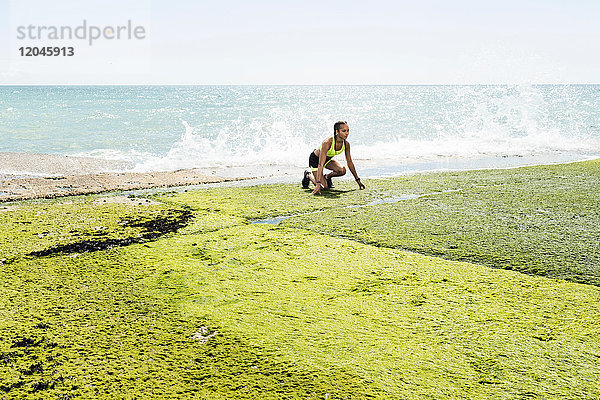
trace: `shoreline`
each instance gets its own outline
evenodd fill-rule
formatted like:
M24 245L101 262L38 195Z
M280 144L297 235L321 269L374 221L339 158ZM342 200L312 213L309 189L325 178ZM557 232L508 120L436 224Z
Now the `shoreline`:
M45 154L0 152L0 203L37 199L45 199L120 191L124 192L129 191L169 188L183 188L220 185L226 183L238 186L250 186L275 183L284 184L294 183L297 179L297 168L272 166L261 166L181 169L173 171L131 172L132 165L126 162L89 158ZM366 161L364 166L358 168L360 176L369 179L384 179L399 176L458 171L467 171L517 168L546 165L566 164L591 160L600 158L598 154L577 155L573 154L539 156L469 159L454 160L444 159L436 161L416 162L400 165L384 162L379 165ZM337 179L341 181L352 180L348 175ZM27 171L17 174L17 168ZM110 167L114 171L105 171Z
M70 175L53 177L33 178L24 178L14 179L0 183L0 203L34 199L47 198L45 199L118 191L172 187L176 187L241 180L249 178L228 178L205 175L196 170L181 170L170 172L142 173L119 172L78 175Z

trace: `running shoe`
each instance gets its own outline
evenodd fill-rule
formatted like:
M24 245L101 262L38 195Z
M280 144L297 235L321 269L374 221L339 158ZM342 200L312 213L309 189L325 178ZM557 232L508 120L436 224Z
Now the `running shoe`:
M309 177L308 176L310 173L310 171L306 170L305 169L304 174L302 181L302 186L304 189L308 189L310 181Z
M329 189L333 188L334 186L332 182L332 178L331 177L327 177L326 179L327 183Z

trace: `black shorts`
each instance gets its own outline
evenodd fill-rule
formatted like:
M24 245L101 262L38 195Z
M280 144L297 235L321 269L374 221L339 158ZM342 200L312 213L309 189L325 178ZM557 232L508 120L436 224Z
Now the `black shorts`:
M313 152L310 153L309 160L309 166L310 168L315 170L318 169L319 159L319 157ZM326 157L326 160L325 165L333 158L331 157Z

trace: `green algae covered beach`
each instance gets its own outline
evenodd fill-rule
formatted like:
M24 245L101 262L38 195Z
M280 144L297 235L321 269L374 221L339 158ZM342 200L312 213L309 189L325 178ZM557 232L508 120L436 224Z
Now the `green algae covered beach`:
M600 160L579 163L506 169L420 174L366 181L367 189L359 192L353 182L336 182L336 189L316 198L297 184L227 187L156 193L146 198L110 194L0 204L0 399L153 398L224 399L600 399L600 291Z

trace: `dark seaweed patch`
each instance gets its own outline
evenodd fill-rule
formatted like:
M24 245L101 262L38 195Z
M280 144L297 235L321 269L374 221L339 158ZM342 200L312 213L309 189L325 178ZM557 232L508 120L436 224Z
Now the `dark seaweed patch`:
M162 215L152 219L143 218L129 219L124 221L123 225L127 227L132 227L141 228L141 235L135 237L117 238L110 238L91 240L85 240L68 244L55 246L39 251L35 251L28 254L30 256L40 257L58 254L67 254L99 251L115 247L121 247L153 240L168 233L174 232L187 225L193 216L192 212L185 210L170 210L166 215Z
M17 337L11 348L30 347L36 346L40 344L41 342L42 341L37 341L33 338L29 337Z
M45 330L49 328L49 325L45 323L41 322L35 326L35 328Z
M24 385L25 382L21 380L11 384L0 384L0 391L8 392L12 389L16 389Z
M36 373L39 373L43 372L43 367L41 363L37 362L30 365L25 369L21 371L24 375L32 375Z
M11 347L13 351L0 353L0 361L7 368L6 371L12 371L13 379L6 379L0 385L0 392L10 393L13 389L18 389L26 385L31 393L52 389L58 383L64 380L62 377L57 375L58 368L61 364L61 350L56 348L56 344L44 337L16 336ZM54 378L49 381L43 378L46 372L51 374Z

